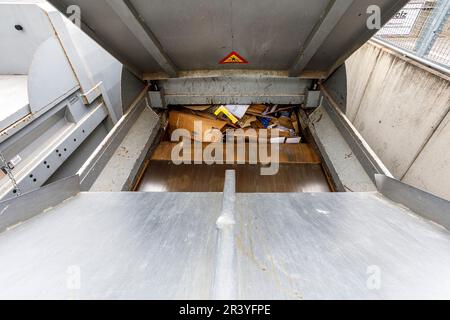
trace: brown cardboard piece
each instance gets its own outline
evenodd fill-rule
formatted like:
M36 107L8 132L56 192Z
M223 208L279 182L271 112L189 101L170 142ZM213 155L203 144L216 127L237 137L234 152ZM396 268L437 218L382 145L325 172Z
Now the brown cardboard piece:
M184 129L188 130L191 134L191 139L202 142L211 142L217 140L207 134L214 129L223 130L227 124L225 121L209 119L189 113L177 111L171 111L169 114L169 129L171 134L177 129ZM201 132L197 132L198 128L195 127L195 122L198 121L202 123Z

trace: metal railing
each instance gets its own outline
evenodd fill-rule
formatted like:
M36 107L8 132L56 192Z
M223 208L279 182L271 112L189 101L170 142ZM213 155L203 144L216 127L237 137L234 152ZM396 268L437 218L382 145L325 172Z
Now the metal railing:
M378 32L374 38L380 40L409 53L414 56L421 59L443 67L445 70L450 71L450 0L411 0L402 10L397 13L395 17Z

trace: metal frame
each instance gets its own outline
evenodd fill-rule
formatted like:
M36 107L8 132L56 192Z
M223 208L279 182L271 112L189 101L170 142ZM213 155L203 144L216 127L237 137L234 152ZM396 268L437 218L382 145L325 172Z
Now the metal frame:
M392 178L384 175L376 175L376 182L379 192L392 201L402 204L421 216L441 225L450 230L450 201L441 198Z
M59 40L64 51L81 87L86 104L92 103L101 93L98 89L98 87L94 85L92 78L76 48L64 24L63 17L58 11L53 9L47 4L39 4L44 10L48 16L56 34L57 34Z
M431 61L424 58L422 58L408 51L395 46L383 40L376 38L372 38L371 41L377 44L399 53L399 54L409 58L420 63L425 66L427 66L440 72L446 75L450 75L450 68L445 67L441 65L435 63Z
M323 103L323 106L353 151L370 178L375 182L375 174L382 174L390 177L394 177L391 173L357 130L344 114L332 95L328 91L325 85L319 85L327 103Z
M118 122L92 154L78 172L80 179L81 189L85 191L89 190L121 142L142 111L145 105L141 103L146 95L148 89L148 85L136 99L131 106L126 114Z
M355 0L332 0L322 16L322 18L314 28L307 40L302 51L291 68L290 71L290 75L295 77L300 75L325 41L331 32L339 22Z
M156 37L146 24L140 19L138 14L129 1L125 0L106 0L106 2L116 13L126 25L128 28L160 66L169 76L176 77L178 72L177 68L163 50L161 45Z
M99 97L101 96L103 99L113 124L117 123L118 118L114 111L104 86L102 82L95 83L90 71L82 57L78 51L66 27L62 14L47 3L39 3L38 5L45 11L49 18L52 26L60 42L63 49L80 85L82 92L82 96L86 104L90 104Z
M7 177L3 177L0 182L0 199L6 199L18 196L19 191L29 192L57 178L59 174L74 174L79 168L80 162L89 156L87 153L103 136L91 134L105 124L104 136L111 125L117 123L122 113L119 97L122 89L121 82L122 65L116 60L111 57L99 47L87 48L90 39L82 34L66 19L47 2L28 5L38 7L43 12L42 16L49 19L49 37L53 37L61 51L63 59L69 69L74 71L76 87L65 92L54 101L49 101L48 105L34 113L31 113L8 128L2 131L0 137L0 150L7 157L7 161L18 156L22 159L12 170L14 178L18 183L18 190ZM52 68L51 54L50 56L35 73L33 81L40 82L50 81L46 75L46 68ZM114 72L105 71L87 59L106 59L106 63L111 63ZM51 81L58 81L63 75L56 73L52 77ZM39 95L39 89L34 93ZM92 41L92 46L97 45Z
M21 132L13 137L13 140L7 141L2 145L0 145L3 150L14 147L14 144L22 140L25 141L36 135L44 135L40 131L40 126L45 124L48 121L57 121L64 124L64 131L58 130L57 136L51 134L44 145L40 144L37 151L26 155L23 162L18 165L13 171L16 180L20 190L25 192L37 189L43 185L64 163L105 119L108 115L106 111L103 103L98 103L89 110L86 114L82 115L82 119L76 123L72 123L66 118L77 105L73 106L67 101L63 101L60 107L55 107L50 114L40 121L34 123ZM17 191L11 181L5 177L1 180L0 193L0 199L9 199L17 196ZM33 141L31 144L27 144L27 149L31 148ZM20 150L18 154L23 155L24 150Z
M302 104L305 100L307 90L311 81L297 78L279 77L272 77L261 74L254 74L250 76L235 77L231 76L204 78L176 78L159 81L164 91L166 103L170 105L209 104L254 104L262 103L285 104Z

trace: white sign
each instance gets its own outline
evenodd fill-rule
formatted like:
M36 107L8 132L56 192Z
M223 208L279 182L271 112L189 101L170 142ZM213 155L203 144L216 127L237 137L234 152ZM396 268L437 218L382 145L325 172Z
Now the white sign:
M409 3L401 10L379 31L378 35L383 35L387 36L400 35L405 36L410 35L417 20L421 11L425 4L425 0L417 0Z

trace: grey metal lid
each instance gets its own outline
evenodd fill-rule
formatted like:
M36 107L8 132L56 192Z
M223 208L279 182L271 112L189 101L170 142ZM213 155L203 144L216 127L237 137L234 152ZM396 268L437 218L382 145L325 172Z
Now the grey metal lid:
M378 30L369 30L366 25L368 16L367 10L370 5L380 6L382 23L387 22L408 0L230 0L191 0L187 1L173 0L50 0L64 14L69 5L75 4L81 7L83 29L125 64L141 74L151 77L157 74L161 76L175 76L183 71L236 69L281 71L292 76L300 76L308 78L326 78L352 53L371 37ZM232 51L236 51L250 63L240 65L222 65L218 63Z

